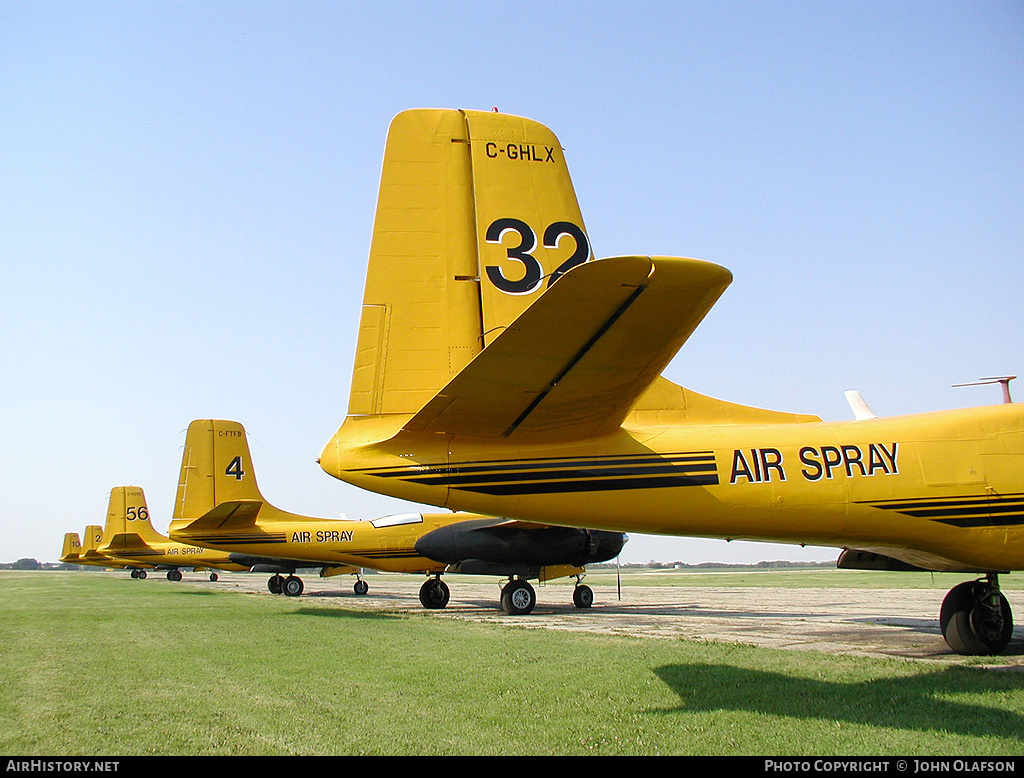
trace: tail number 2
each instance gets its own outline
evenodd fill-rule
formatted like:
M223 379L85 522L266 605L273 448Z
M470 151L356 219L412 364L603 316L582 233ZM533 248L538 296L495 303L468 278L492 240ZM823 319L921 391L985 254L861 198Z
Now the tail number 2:
M518 234L520 239L518 245L506 249L506 258L521 263L524 267L524 275L518 280L507 279L500 266L490 265L484 268L491 283L504 293L517 295L533 293L541 284L544 278L542 264L533 254L537 246L536 234L531 227L521 220L513 218L496 219L487 229L484 237L488 243L503 244L505 235L510 232ZM570 236L575 243L575 249L570 257L551 273L548 282L549 287L565 272L589 259L590 249L586 235L580 227L570 222L560 221L552 224L544 231L543 248L557 249L563 236Z

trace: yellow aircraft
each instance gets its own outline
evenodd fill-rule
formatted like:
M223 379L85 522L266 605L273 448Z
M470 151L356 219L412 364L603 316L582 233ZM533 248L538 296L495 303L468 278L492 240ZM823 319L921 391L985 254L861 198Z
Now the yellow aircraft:
M212 568L233 571L244 571L249 569L231 560L228 554L175 542L157 532L152 525L143 489L133 486L120 486L111 490L102 544L95 550L101 555L115 559L132 568L132 577L146 578L145 567L167 570L167 580L178 581L182 579L181 568L202 571ZM210 571L210 581L218 580L217 573Z
M67 564L83 564L80 560L82 549L80 537L77 533L65 533L60 561Z
M78 533L65 533L62 550L60 558L60 562L71 564L78 564L81 552L81 541Z
M125 568L131 566L121 561L100 553L96 550L102 543L102 528L97 525L91 525L86 528L85 533L87 541L84 547L78 533L65 533L60 561L65 563L116 568Z
M884 419L863 413L850 422L825 422L817 417L758 409L713 399L675 384L659 375L732 280L728 269L693 258L625 256L594 260L559 141L549 129L530 119L478 111L414 110L397 115L388 132L347 416L319 458L324 471L359 487L419 503L533 521L624 531L831 546L842 549L839 567L952 571L981 574L950 591L940 609L940 628L953 650L969 654L999 653L1010 641L1013 615L997 581L999 572L1024 569L1024 412L1016 403Z
M283 511L270 504L260 492L245 431L239 422L224 420L194 420L188 427L170 535L176 541L228 551L230 559L257 572L275 572L269 583L270 591L295 596L303 592L303 581L293 573L299 568L321 567L323 576L369 568L391 572L427 574L419 598L426 608L444 608L451 594L441 576L445 571L510 577L501 594L502 609L514 616L531 612L537 597L528 579L549 580L570 575L577 579L572 599L578 608L592 605L593 591L581 582L586 564L615 558L625 541L621 533L537 525L472 514L442 513L393 515L366 521L313 518ZM360 577L355 593L365 594L369 586ZM278 573L290 572L284 580Z
M145 578L145 565L115 558L98 551L103 542L103 528L98 525L90 525L85 528L85 540L83 544L77 533L66 533L64 537L63 549L60 561L74 564L113 568L131 568L133 577L138 577L139 572Z

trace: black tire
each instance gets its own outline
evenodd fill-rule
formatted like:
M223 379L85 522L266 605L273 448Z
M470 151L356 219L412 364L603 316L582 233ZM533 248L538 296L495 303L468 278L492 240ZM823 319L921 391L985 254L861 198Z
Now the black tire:
M182 580L182 575L180 571L176 570L171 570L167 572L167 579L171 581L178 581Z
M138 570L138 576L136 576L140 579L143 579L147 578L147 572L144 570Z
M301 579L295 576L288 576L283 583L282 591L286 596L295 597L301 595L304 589L304 585Z
M356 595L365 595L368 591L368 585L365 581L361 580L357 580L354 586L354 590Z
M993 602L989 592L989 585L982 581L960 583L949 592L943 602L940 613L940 627L944 638L951 649L958 654L971 656L1000 654L1007 646L1011 638L1013 626L1011 609L1005 597L1000 592Z
M281 594L283 590L283 584L284 580L281 575L274 574L268 581L268 590L273 594Z
M219 580L219 577L217 573L211 573L209 577L210 582L215 582Z
M536 596L533 587L525 580L517 579L512 581L503 588L501 595L501 607L508 615L526 615L532 611L536 603Z
M430 578L424 582L419 591L419 595L420 601L423 607L429 609L443 609L448 604L450 597L450 592L448 586L439 578Z
M581 609L591 608L594 600L594 595L592 589L586 585L579 585L574 588L573 595L573 602L576 608Z

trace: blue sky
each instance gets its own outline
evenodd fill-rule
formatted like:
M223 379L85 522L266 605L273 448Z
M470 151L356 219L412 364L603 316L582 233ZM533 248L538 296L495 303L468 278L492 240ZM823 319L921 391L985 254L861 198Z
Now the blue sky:
M982 376L1024 373L1020 296L1024 279L1024 4L1017 2L376 2L31 2L0 3L0 560L57 558L63 534L103 520L111 486L142 485L158 529L170 521L185 427L192 418L234 418L247 426L264 495L285 510L320 516L372 517L408 507L348 486L324 474L314 461L346 411L353 348L385 134L392 115L410 107L497 109L542 121L556 132L564 148L596 255L641 253L695 256L729 267L736 280L666 372L676 382L726 400L850 419L842 391L856 387L881 416L998 402L997 387L950 388ZM622 556L625 561L832 559L834 550L634 536Z

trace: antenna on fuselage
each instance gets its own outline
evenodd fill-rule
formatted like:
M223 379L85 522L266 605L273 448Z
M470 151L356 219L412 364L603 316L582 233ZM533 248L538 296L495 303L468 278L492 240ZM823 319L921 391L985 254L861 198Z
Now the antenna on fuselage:
M846 390L844 394L856 420L864 420L877 418L859 392L855 390Z
M616 555L616 570L617 592L617 596L619 601L621 601L621 587L620 564L620 555Z
M993 377L981 378L975 382L952 385L955 387L959 387L983 385L998 383L1002 386L1003 403L1012 403L1009 388L1009 382L1015 379L1017 376L1002 376L1000 377Z

